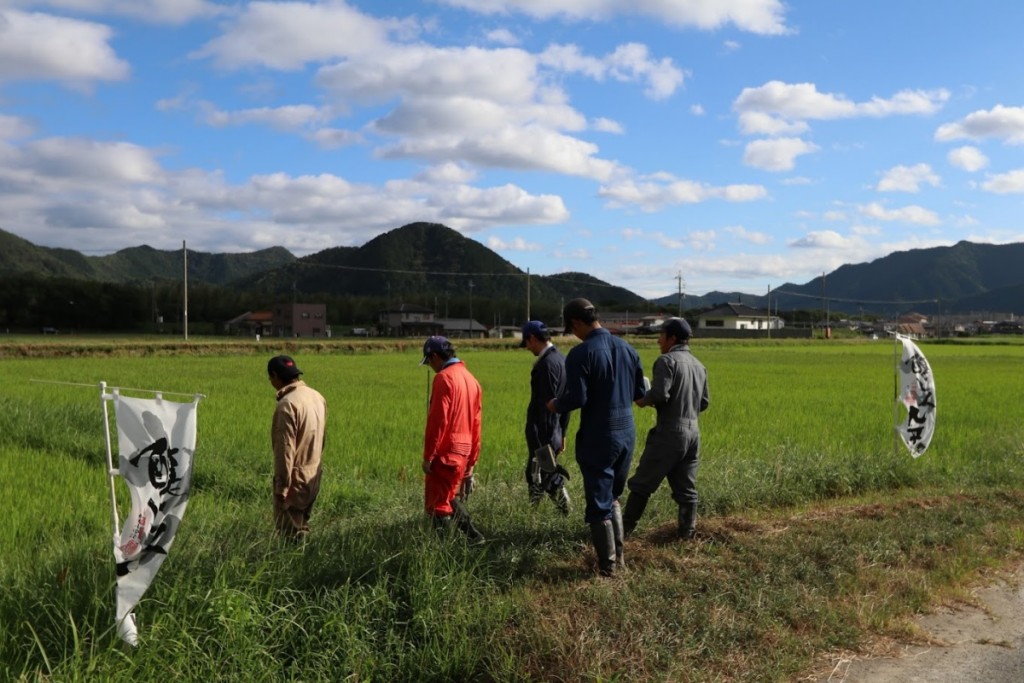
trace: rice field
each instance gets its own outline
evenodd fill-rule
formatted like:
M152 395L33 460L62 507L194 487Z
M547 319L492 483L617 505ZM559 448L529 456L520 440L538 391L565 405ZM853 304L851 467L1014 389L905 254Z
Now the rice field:
M476 523L491 540L483 550L435 538L422 524L420 458L429 378L416 348L399 346L375 353L332 352L331 346L288 347L310 383L327 397L329 417L324 483L306 547L284 546L271 536L269 424L275 397L264 372L267 358L283 350L265 342L258 353L214 346L203 355L172 354L2 358L6 378L0 391L0 586L0 680L126 680L173 677L183 680L536 680L550 673L510 638L543 591L560 582L596 602L607 590L589 576L580 478L569 481L576 510L568 519L558 516L546 501L535 511L525 505L523 424L532 355L512 346L468 346L459 352L484 389L484 446L477 472L481 487L469 503ZM937 433L928 453L914 461L893 436L894 350L891 342L785 342L735 343L697 340L693 351L708 367L712 407L702 416L701 521L879 493L1012 490L1024 485L1024 345L921 344L937 378ZM143 646L130 652L112 636L114 574L99 381L119 387L202 394L191 502L175 547L137 611ZM664 677L672 662L622 670L587 653L586 634L565 634L580 640L572 652L594 669L551 675L550 680ZM650 529L674 520L674 506L664 491L653 497L643 523ZM655 413L637 408L638 452ZM649 341L637 345L648 370L658 352Z

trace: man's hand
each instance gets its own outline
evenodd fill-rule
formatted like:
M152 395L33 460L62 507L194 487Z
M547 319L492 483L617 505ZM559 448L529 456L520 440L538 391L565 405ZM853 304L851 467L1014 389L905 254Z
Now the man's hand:
M546 406L549 411L553 413L557 413L557 410L555 406L555 399L551 399L547 402Z
M428 460L422 460L422 469L425 474L430 474L432 467L432 461Z
M470 495L475 491L476 487L475 478L472 471L463 478L460 488L459 497L463 500L467 500Z

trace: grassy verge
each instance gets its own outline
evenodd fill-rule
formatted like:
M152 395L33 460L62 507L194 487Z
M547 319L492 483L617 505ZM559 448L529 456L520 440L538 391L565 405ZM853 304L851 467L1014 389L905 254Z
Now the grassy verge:
M672 539L673 509L666 491L656 494L628 551L629 572L611 581L595 579L577 476L569 482L577 512L563 519L546 500L537 511L524 505L522 423L531 355L497 345L469 346L465 357L485 388L485 450L471 509L490 543L470 549L457 538L438 538L423 525L418 461L424 408L424 373L414 347L378 353L295 351L311 382L325 393L332 412L325 480L309 544L296 548L270 536L268 420L274 403L263 364L279 347L205 354L90 354L5 360L6 382L0 388L0 651L0 680L119 681L146 679L253 681L793 681L805 676L823 652L863 648L875 634L905 635L911 615L984 570L1024 556L1024 406L1019 399L1022 346L926 348L939 382L940 431L927 455L916 460L894 450L891 438L891 347L867 344L707 343L697 350L712 375L712 408L702 420L701 513L697 543ZM201 393L199 447L189 512L169 558L138 610L143 647L129 652L114 638L109 514L96 389L34 383L28 380L91 382ZM652 411L637 411L639 434L653 423ZM647 368L654 348L640 347Z

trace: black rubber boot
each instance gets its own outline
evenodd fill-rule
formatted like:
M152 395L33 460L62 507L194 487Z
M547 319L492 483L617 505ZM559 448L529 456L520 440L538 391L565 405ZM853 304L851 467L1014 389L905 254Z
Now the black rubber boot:
M615 542L612 520L597 521L590 524L592 540L597 556L599 573L603 576L609 577L614 576L616 565Z
M649 496L635 492L630 492L624 511L622 514L623 522L623 529L624 537L630 537L637 525L648 503Z
M569 516L571 509L571 505L569 495L564 485L561 486L552 493L550 495L558 511L564 516Z
M465 534L468 540L472 544L477 544L482 543L486 540L482 534L474 527L468 512L463 502L456 498L451 503L454 512L452 518L456 527Z
M679 505L678 518L678 534L681 539L693 539L695 535L695 525L697 510L697 503L685 503Z
M452 528L452 516L431 516L431 522L433 527L439 535L444 535L450 532Z
M625 569L624 552L624 527L622 509L618 500L614 500L612 507L612 515L613 535L615 547L615 562L617 571Z

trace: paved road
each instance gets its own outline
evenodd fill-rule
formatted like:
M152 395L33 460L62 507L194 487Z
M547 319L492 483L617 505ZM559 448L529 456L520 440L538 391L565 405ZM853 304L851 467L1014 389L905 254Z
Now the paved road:
M971 591L979 605L953 609L941 608L934 613L920 617L916 622L937 644L929 646L905 646L898 656L866 659L855 658L836 661L832 673L818 680L824 683L1024 683L1024 567L1007 578Z

